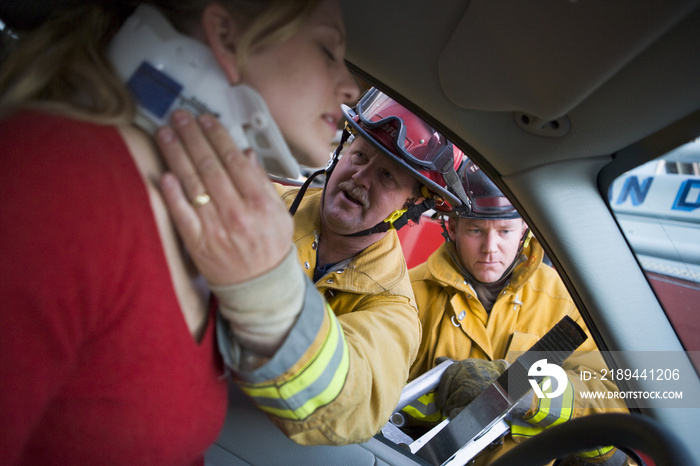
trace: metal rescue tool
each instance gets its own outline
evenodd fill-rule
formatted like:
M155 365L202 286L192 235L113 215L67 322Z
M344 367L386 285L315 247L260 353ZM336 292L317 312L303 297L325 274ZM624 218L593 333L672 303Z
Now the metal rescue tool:
M526 352L519 357L502 375L450 421L446 420L409 446L411 451L421 458L434 465L451 464L465 464L492 442L508 432L509 426L504 419L518 401L534 389L528 379L534 379L538 384L545 377L529 375L528 370L536 362L546 358L548 363L559 365L566 359L586 340L587 336L579 325L567 315Z

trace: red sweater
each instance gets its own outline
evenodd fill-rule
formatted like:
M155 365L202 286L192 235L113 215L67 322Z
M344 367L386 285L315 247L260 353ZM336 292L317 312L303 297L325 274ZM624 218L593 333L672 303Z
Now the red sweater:
M223 365L216 349L213 313L202 341L198 345L190 334L177 301L144 184L117 130L40 113L22 113L0 122L0 464L189 464L202 461L203 451L216 439L226 412L226 384L222 379Z

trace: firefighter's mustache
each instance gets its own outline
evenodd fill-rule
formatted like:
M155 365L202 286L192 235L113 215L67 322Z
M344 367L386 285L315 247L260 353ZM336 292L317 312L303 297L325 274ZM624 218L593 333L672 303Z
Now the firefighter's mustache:
M352 180L348 180L338 184L339 189L343 191L353 200L361 204L365 212L369 209L369 201L368 194L367 190L363 189L355 184Z

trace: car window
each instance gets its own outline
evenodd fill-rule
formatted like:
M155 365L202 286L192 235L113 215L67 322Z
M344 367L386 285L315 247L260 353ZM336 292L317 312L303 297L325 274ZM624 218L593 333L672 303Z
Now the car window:
M700 139L690 142L658 158L625 173L614 181L608 193L609 204L624 234L658 299L687 351L700 351L700 224ZM700 360L694 360L696 367L700 368Z

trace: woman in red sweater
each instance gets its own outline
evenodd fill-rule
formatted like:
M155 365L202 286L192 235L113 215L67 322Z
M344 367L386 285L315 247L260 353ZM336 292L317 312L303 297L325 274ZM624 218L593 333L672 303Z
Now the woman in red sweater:
M105 57L108 44L129 13L122 2L61 2L62 8L29 32L22 32L16 52L6 60L0 73L0 200L0 258L0 464L201 464L203 452L216 438L226 412L226 386L222 361L217 349L213 303L201 286L169 219L158 182L165 170L150 136L133 124L135 102ZM152 2L180 31L208 45L230 83L245 83L261 92L295 156L310 166L324 163L340 112L339 103L356 99L358 91L343 62L344 36L339 5L333 0L299 2L223 0L219 2ZM240 155L240 173L252 182L249 196L256 198L256 208L240 206L240 215L251 220L239 232L241 265L225 272L209 271L209 283L235 285L275 274L268 296L281 295L296 308L286 310L291 322L304 304L304 287L290 290L279 277L300 276L292 246L292 221L252 155ZM12 28L21 19L6 12L2 6L0 18ZM242 326L261 324L250 318L236 323ZM206 205L205 192L192 199Z

